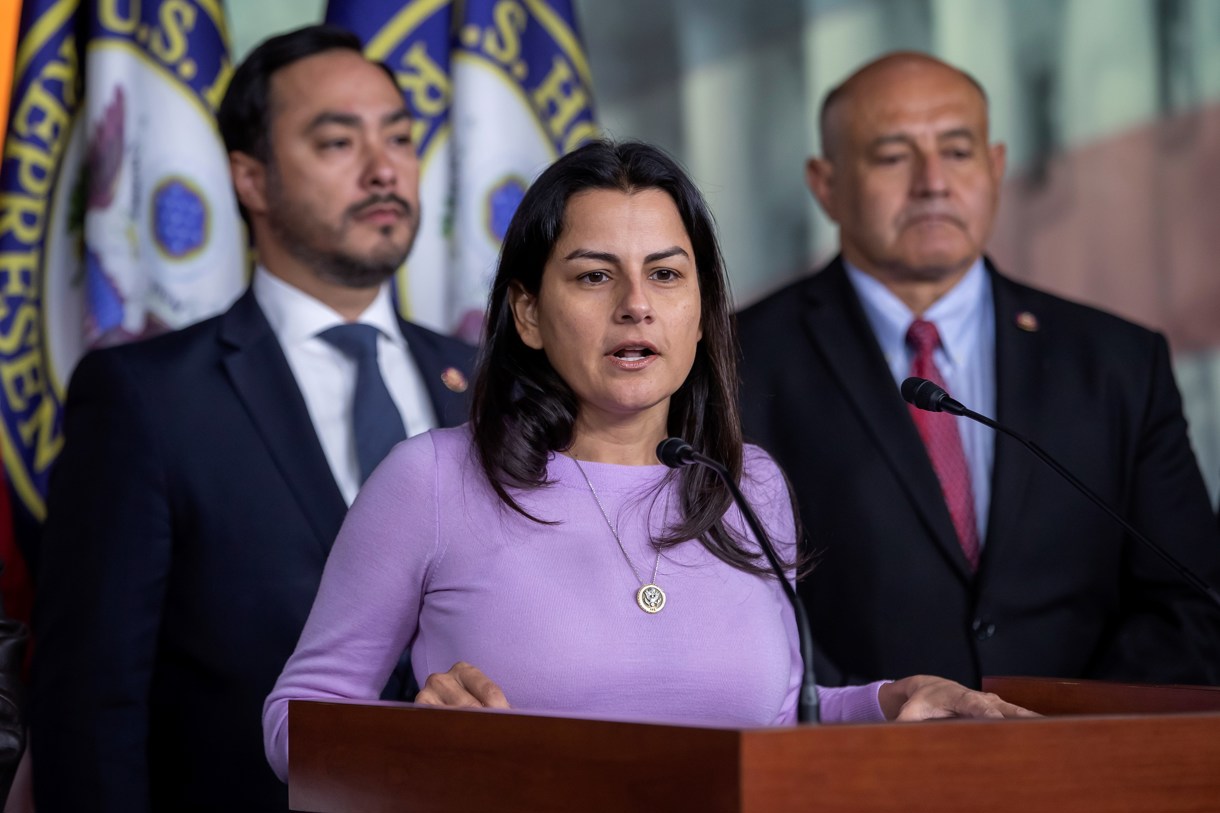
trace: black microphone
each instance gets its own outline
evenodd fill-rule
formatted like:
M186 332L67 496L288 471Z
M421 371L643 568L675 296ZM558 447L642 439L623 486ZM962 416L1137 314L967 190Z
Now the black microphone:
M758 541L788 600L793 606L798 633L803 672L797 707L797 720L802 723L816 723L820 721L818 696L814 677L811 629L805 609L788 580L771 543L741 491L726 468L718 462L695 451L689 443L678 437L669 437L657 446L657 458L672 469L695 464L705 466L717 474L729 488L739 509Z
M968 409L959 402L951 398L943 388L926 379L911 377L903 381L899 389L905 401L922 410L934 412L944 412L969 418L1015 439L1083 494L1135 538L1163 559L1187 582L1207 596L1215 605L1220 606L1220 593L1180 562L1170 553L1138 531L1114 510L1099 496L1036 444L1013 430L998 423L992 419Z
M965 415L967 410L961 403L951 398L945 390L930 380L914 377L910 377L903 381L900 388L904 400L922 410L934 412L947 412L954 415L961 416Z

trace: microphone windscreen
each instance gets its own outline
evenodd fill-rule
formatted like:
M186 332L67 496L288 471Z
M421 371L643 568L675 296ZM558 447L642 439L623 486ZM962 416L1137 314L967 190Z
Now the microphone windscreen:
M905 401L923 410L938 412L942 410L941 401L947 394L943 389L931 381L917 377L909 377L903 381L899 388Z
M693 454L693 448L683 439L676 437L669 437L659 444L656 451L658 459L665 465L672 468L680 468L692 462L689 455Z

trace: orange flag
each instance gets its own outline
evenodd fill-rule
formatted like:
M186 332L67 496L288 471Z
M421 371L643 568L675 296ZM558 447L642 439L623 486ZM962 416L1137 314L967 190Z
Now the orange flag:
M4 563L4 570L0 574L0 589L9 615L28 622L32 600L29 578L24 559L16 545L7 478L0 462L0 563ZM8 121L8 112L14 76L13 72L22 0L9 0L0 4L0 145L3 145Z
M8 110L13 80L13 69L21 6L21 0L10 0L0 5L0 144L2 144L8 119Z

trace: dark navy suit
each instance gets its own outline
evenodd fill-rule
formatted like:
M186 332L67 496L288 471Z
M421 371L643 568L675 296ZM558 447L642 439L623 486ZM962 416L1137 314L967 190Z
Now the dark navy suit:
M36 654L32 737L38 811L285 810L288 796L264 760L261 731L261 707L304 626L331 545L347 510L281 346L249 290L227 313L186 329L136 344L93 352L82 360L72 379L66 406L65 447L52 476L35 611ZM454 425L466 419L465 397L446 388L441 374L451 366L470 376L473 348L403 321L403 335L424 378L440 425Z
M932 465L840 260L798 282L738 315L744 354L742 399L746 435L772 453L791 478L811 544L821 561L801 586L821 651L851 680L935 673L977 686L984 675L1031 675L1199 683L1220 681L1220 614L1162 562L1018 444L1001 435L996 442L986 540L978 573L972 576L959 545ZM1217 587L1220 583L1220 538L1192 451L1164 337L1104 313L1019 284L989 268L994 296L998 420L1034 440L1140 529Z

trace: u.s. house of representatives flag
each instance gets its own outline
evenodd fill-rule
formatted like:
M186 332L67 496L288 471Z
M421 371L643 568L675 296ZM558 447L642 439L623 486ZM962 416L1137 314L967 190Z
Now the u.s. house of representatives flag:
M440 331L476 340L501 239L529 182L554 159L598 135L593 112L589 71L569 0L330 0L326 19L359 34L370 58L385 62L394 71L416 121L415 138L421 161L422 226L397 288L399 304L405 316Z
M30 527L42 519L48 471L62 444L60 411L66 382L78 358L87 348L127 341L194 322L229 305L246 280L241 227L213 114L232 72L221 0L24 0L14 72L14 84L0 177L0 441L19 519Z

